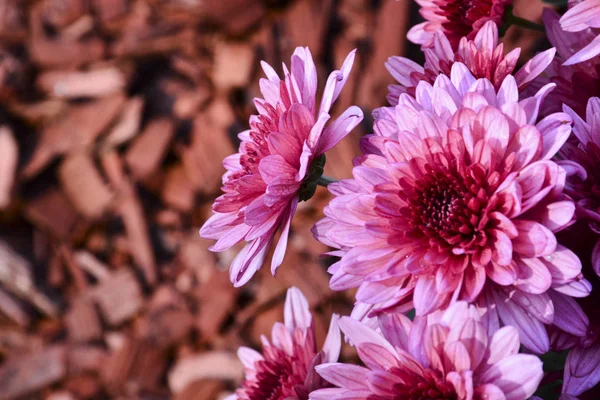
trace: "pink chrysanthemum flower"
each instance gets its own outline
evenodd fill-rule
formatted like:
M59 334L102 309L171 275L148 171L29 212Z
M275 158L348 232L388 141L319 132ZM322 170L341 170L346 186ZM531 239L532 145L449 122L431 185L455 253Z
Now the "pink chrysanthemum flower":
M226 158L223 163L227 171L223 177L223 195L216 200L213 206L214 215L201 227L200 234L203 238L219 240L210 248L216 252L223 251L242 241L247 243L233 261L230 268L230 279L237 287L245 284L262 265L278 231L282 231L272 259L271 268L273 275L281 263L285 253L291 222L299 200L305 200L313 195L324 164L324 154L350 132L363 118L362 111L353 105L326 127L331 105L337 98L349 75L355 56L355 51L351 52L344 62L340 71L334 71L327 80L319 109L316 109L317 71L309 49L299 47L294 52L291 63L291 72L283 65L285 77L282 81L270 66L263 62L262 67L268 79L261 79L260 84L264 99L254 99L259 114L250 118L250 129L238 135L242 141L238 153Z
M390 57L386 63L386 67L392 76L398 81L399 85L392 85L388 86L389 91L388 100L392 106L397 105L399 95L406 92L414 97L416 87L421 80L433 83L438 75L442 74L449 75L454 62L464 63L475 78L486 78L491 81L495 89L499 89L506 76L513 74L520 54L521 49L517 48L505 55L503 43L498 44L498 26L492 21L487 21L471 41L466 37L461 38L456 53L452 48L451 43L443 32L436 32L433 37L431 45L422 47L425 57L424 67L409 59L396 56ZM551 48L528 61L514 76L520 91L524 89L527 85L546 69L554 57L555 49Z
M535 96L520 101L514 76L507 76L498 91L486 78L475 79L463 63L454 63L449 77L440 74L433 85L423 81L417 86L415 98L403 93L395 109L383 109L375 123L374 132L362 145L366 155L355 161L354 177L328 186L335 197L324 210L326 217L315 225L312 232L319 241L340 250L333 253L342 259L330 268L332 289L341 290L357 287L357 303L370 305L372 314L392 308L414 305L417 315L426 315L457 300L468 300L489 311L486 315L490 326L515 325L519 330L523 344L533 351L543 353L549 349L549 341L544 325L553 323L555 306L548 292L551 288L568 294L580 279L581 263L575 254L557 243L554 233L571 224L575 209L574 202L561 198L567 171L552 160L571 132L571 118L566 113L555 113L537 123L539 107L552 85L542 88Z
M566 65L563 61L574 56L592 40L593 35L590 31L576 32L567 32L562 29L559 21L560 15L551 8L544 8L543 19L549 41L557 49L557 56L546 70L529 88L534 90L550 82L555 83L557 86L543 104L542 115L562 111L562 105L566 104L577 112L581 117L585 117L587 101L590 97L600 96L600 54L588 60L574 64Z
M421 7L420 13L426 21L415 26L410 29L407 36L411 42L422 45L428 45L432 40L435 32L440 31L445 33L454 49L457 47L462 37L473 38L486 22L491 21L500 26L503 22L505 16L506 8L512 4L512 0L472 0L468 1L460 0L416 0Z
M478 310L464 302L458 302L444 312L439 311L425 318L418 318L414 324L403 314L384 315L379 318L381 335L351 318L343 317L339 324L343 332L357 348L358 354L366 367L338 363L324 364L317 367L317 371L324 379L339 387L319 390L311 394L310 400L374 399L381 400L410 399L471 400L498 399L525 400L534 393L543 375L542 363L536 356L519 354L519 337L515 327L505 327L490 335L480 320Z
M327 337L322 350L317 353L314 322L310 312L307 300L297 288L293 287L288 290L284 310L284 323L275 323L272 330L272 342L262 336L263 354L249 348L241 347L237 353L245 368L245 380L235 394L226 399L231 400L307 400L310 392L321 388L332 387L315 372L315 367L323 363L336 362L340 354L341 342L341 336L338 326L338 317L333 315Z
M563 110L574 119L573 131L576 141L568 141L560 151L561 163L572 170L564 192L574 199L577 209L577 216L579 220L588 221L593 232L600 235L600 98L594 97L589 100L587 108L587 121L580 118L575 111L565 105ZM592 253L592 265L595 272L600 276L600 236ZM575 167L569 167L575 163Z
M582 0L576 1L570 0L568 4L572 5L568 11L560 18L560 24L563 30L567 32L578 32L579 35L592 36L591 40L585 42L586 45L570 57L564 64L569 65L579 63L590 59L600 54L600 30L593 28L600 28L600 0ZM580 40L585 40L582 36Z

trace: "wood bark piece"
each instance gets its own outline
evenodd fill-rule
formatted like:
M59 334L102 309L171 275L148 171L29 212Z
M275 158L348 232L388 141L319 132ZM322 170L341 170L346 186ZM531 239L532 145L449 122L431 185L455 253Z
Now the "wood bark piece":
M62 163L59 169L59 178L66 194L79 212L83 215L92 219L98 218L102 215L109 205L113 197L113 193L103 180L95 166L91 156L88 154L81 152L68 156Z
M100 261L92 254L86 251L79 251L74 254L74 258L80 267L98 280L101 281L108 277L110 273L109 267Z
M196 280L202 285L208 282L218 270L217 262L215 254L207 249L211 246L211 242L200 237L196 231L190 233L183 241L178 251L177 260L180 265L187 270L194 271Z
M31 319L29 313L25 310L23 306L16 301L12 296L0 288L0 312L6 316L11 320L23 328L27 327L29 324Z
M179 292L178 293L172 285L163 285L157 289L148 304L148 309L145 317L139 320L136 329L137 336L143 338L161 349L165 349L180 341L191 331L193 324L193 316L184 299Z
M140 129L144 99L141 97L133 97L123 106L123 110L114 126L106 136L103 142L103 146L110 147L121 145L137 135Z
M0 399L5 400L12 399L31 394L39 390L64 378L67 372L65 350L63 346L54 346L29 354L16 356L3 364L0 368Z
M225 383L217 379L204 379L200 380L194 381L187 385L183 391L177 394L174 400L214 400L219 398L218 396L225 388Z
M168 149L168 145L172 138L174 133L174 123L169 119L157 119L150 122L143 131L134 141L129 148L125 157L125 161L130 169L134 178L142 180L150 176L160 165Z
M40 311L49 316L57 316L58 310L54 303L49 300L46 296L35 287L31 264L28 261L18 254L8 245L4 241L0 240L0 281L4 286L5 289L17 296L33 305Z
M285 31L286 37L285 59L291 55L297 46L308 46L314 57L319 57L322 53L330 20L332 16L333 4L333 0L306 0L295 2L285 14L282 19L282 27ZM305 28L310 27L310 29Z
M116 326L130 319L136 315L143 305L143 299L140 286L134 274L128 270L124 269L115 272L98 284L98 286L92 289L90 295L97 303L104 318L109 325Z
M185 170L182 166L178 165L167 170L165 176L165 183L163 187L162 196L163 201L172 207L185 212L191 211L194 206L196 192L195 194L194 186Z
M44 67L51 67L55 68L64 67L72 67L99 60L104 56L106 47L104 42L97 38L93 38L81 41L63 40L53 40L40 37L36 37L31 42L29 46L30 54L34 62Z
M100 373L103 383L112 393L117 393L122 392L125 385L132 387L151 389L155 387L166 365L166 361L165 352L157 348L147 341L136 341L130 338L125 337L114 351L110 355L107 361L102 365Z
M30 177L40 172L51 161L58 155L80 150L90 146L115 118L121 110L125 99L122 94L90 102L69 107L64 118L60 118L43 130L35 151L33 155L22 171L23 176Z
M10 203L11 197L11 193L13 184L18 161L18 147L16 142L10 129L5 126L0 126L0 147L1 151L0 162L0 210L6 207Z
M77 213L71 203L63 192L57 188L52 188L25 203L25 216L38 228L49 232L55 237L61 239L66 239L72 231L77 221L78 217Z
M197 291L197 298L200 305L200 311L197 316L197 327L200 333L205 340L217 336L224 322L230 313L232 309L235 309L235 302L238 296L237 290L232 285L229 279L229 274L224 271L215 273L212 276L207 282L199 287Z
M118 155L115 151L108 151L102 154L101 162L105 172L114 187L118 188L120 198L116 210L121 217L125 226L128 238L129 250L136 264L143 272L147 284L152 285L156 282L156 263L149 236L147 224L144 215L144 211L137 196L135 188L124 175L122 163Z
M192 145L183 150L181 156L187 176L198 190L203 193L215 193L221 185L221 177L225 170L222 166L222 160L235 151L229 139L228 130L234 119L230 106L224 99L217 99L206 111L195 118L192 133Z
M238 86L244 86L248 84L252 72L255 68L254 54L254 50L249 44L232 42L218 42L215 47L213 75L213 82L218 89L225 90Z
M69 336L73 341L80 342L85 342L101 338L102 334L102 327L93 303L89 298L81 295L75 298L65 316L65 323Z
M84 72L78 71L51 71L41 74L38 78L36 83L41 89L53 97L73 98L84 97L102 97L122 90L125 85L125 78L123 73L116 67L105 67Z
M232 35L239 35L246 31L259 22L264 17L266 10L262 1L258 0L231 0L220 2L204 2L203 13L205 17L220 24L225 31Z
M118 207L118 211L125 225L130 253L136 264L143 272L147 284L154 285L157 279L156 263L149 236L147 224L144 215L144 211L135 192L135 188L127 182L124 187L124 197Z
M233 381L237 383L243 378L243 368L236 355L228 352L214 351L191 356L178 360L168 375L168 379L169 387L173 393L177 394L184 390L191 382L203 379L217 379Z
M365 67L357 99L358 105L371 110L386 103L387 85L395 81L385 68L385 62L390 56L403 54L409 14L410 3L403 1L388 1L382 3L376 18L372 40L376 45L368 63Z
M73 375L88 373L98 373L107 360L109 355L108 351L103 346L94 344L71 344L67 353L69 373Z

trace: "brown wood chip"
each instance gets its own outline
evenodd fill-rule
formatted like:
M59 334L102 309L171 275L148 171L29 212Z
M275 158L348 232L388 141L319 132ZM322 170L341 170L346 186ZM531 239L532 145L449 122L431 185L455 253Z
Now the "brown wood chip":
M90 155L82 152L69 155L61 164L59 171L59 178L66 194L79 212L83 215L89 218L99 218L104 212L110 204L113 194L100 175Z
M65 350L63 346L54 346L25 355L16 356L3 364L0 368L0 400L6 400L31 394L48 385L58 381L64 378L67 372Z
M120 270L115 272L101 282L90 292L90 296L96 301L104 318L109 325L116 326L134 317L143 305L143 299L141 289L138 281L134 274L128 270Z

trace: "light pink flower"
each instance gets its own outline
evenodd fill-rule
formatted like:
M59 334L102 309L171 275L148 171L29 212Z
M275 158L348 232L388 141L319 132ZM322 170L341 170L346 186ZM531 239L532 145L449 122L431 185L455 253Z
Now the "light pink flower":
M307 400L310 392L320 388L331 387L315 371L315 367L323 363L336 362L339 356L341 345L341 336L337 323L338 317L333 315L327 338L321 351L317 353L314 322L310 312L307 300L297 288L293 287L288 290L284 310L284 323L275 323L272 330L272 339L270 343L263 335L262 340L263 350L262 354L249 348L241 347L237 353L245 368L245 379L240 388L226 400Z
M479 313L474 306L468 306L466 302L458 302L444 312L439 311L427 317L417 318L414 324L403 314L383 315L378 319L381 335L351 318L343 317L339 324L346 337L354 344L365 367L338 363L323 364L317 367L317 372L325 379L339 388L320 389L309 396L311 400L363 399L384 400L407 399L436 399L481 400L488 399L525 400L534 393L543 375L542 363L536 356L519 354L519 335L514 327L505 327L490 335L481 321Z
M590 41L585 41L586 45L570 57L564 64L569 65L579 63L590 59L600 54L600 31L593 28L600 28L600 0L592 0L576 1L570 0L570 8L560 19L560 24L563 30L567 32L579 32L580 36L581 40L585 40L584 36L594 36Z
M254 99L259 114L250 118L250 130L240 133L241 144L238 153L226 158L223 163L227 171L223 177L223 195L216 200L213 206L214 215L201 228L200 235L205 238L218 240L210 249L216 252L223 251L242 241L247 243L233 261L230 268L230 279L237 287L245 284L262 265L278 230L281 234L272 259L271 270L274 275L285 254L291 221L299 201L311 197L324 164L324 153L335 145L353 129L364 117L359 107L352 106L342 113L340 117L326 127L331 105L337 98L349 75L355 56L355 51L351 52L344 62L340 71L334 71L328 78L318 112L316 106L317 72L309 49L299 47L294 52L291 63L291 72L283 65L285 79L281 80L269 64L261 63L267 79L261 79L260 84L264 99Z
M408 39L414 43L424 45L431 43L435 32L440 31L446 34L453 48L457 47L462 37L473 39L477 33L486 22L491 21L500 26L504 20L506 8L512 4L512 0L473 0L469 1L459 0L416 0L421 7L420 13L426 21L411 28L407 35Z
M565 191L574 200L577 207L577 216L579 220L587 221L591 230L600 235L600 98L594 97L589 100L587 107L587 121L580 118L574 110L567 106L563 106L565 113L569 114L574 121L573 132L576 140L567 142L560 151L561 163L571 170ZM592 265L595 272L600 276L600 236L592 253Z
M554 83L558 86L549 95L542 107L541 115L562 111L562 105L566 104L577 112L581 117L585 118L586 105L589 98L595 96L600 96L600 55L579 63L567 65L563 62L568 58L571 58L583 48L593 38L594 34L588 31L576 32L567 32L562 29L559 21L560 15L551 8L544 8L543 19L549 41L557 49L557 56L543 74L532 83L528 89L533 91L550 82Z
M486 78L491 81L495 88L499 89L506 76L513 74L520 54L521 48L516 48L505 55L503 43L498 43L498 26L492 21L487 21L471 41L466 37L461 38L456 53L452 48L450 41L442 31L434 32L431 44L422 47L425 57L425 62L422 66L407 58L394 56L389 58L386 63L386 67L392 76L398 81L399 85L390 85L388 99L391 105L397 105L399 94L406 93L414 96L416 87L422 79L432 84L439 74L449 75L453 62L463 62L475 78ZM536 56L527 62L515 75L515 79L520 90L524 89L527 85L546 69L554 57L556 49L552 48Z
M544 325L553 323L555 304L548 292L552 288L571 297L581 279L581 263L574 253L557 243L554 233L571 224L575 209L573 202L562 197L567 171L551 159L566 141L571 131L571 117L565 113L555 113L538 122L539 107L552 85L545 86L533 97L520 100L515 78L508 74L498 90L485 78L475 79L463 63L454 63L449 77L440 74L433 85L423 81L417 86L415 98L403 93L396 108L382 109L374 127L375 133L363 142L364 156L354 161L353 178L329 185L329 190L336 196L324 210L326 216L312 230L318 240L339 250L333 253L342 259L330 268L332 289L339 290L358 287L356 297L363 313L366 307L371 314L399 307L415 307L417 315L426 315L457 300L468 300L487 310L486 323L492 331L502 323L516 326L521 335L521 342L532 351L543 353L549 349L549 341Z

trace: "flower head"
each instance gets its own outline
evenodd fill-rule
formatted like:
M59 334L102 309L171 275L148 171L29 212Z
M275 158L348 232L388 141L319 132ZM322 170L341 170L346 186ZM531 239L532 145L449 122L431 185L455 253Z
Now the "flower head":
M564 64L569 65L579 63L590 59L600 54L600 31L593 28L600 28L600 0L585 0L581 1L570 1L569 3L574 4L560 19L560 24L563 30L567 32L578 32L581 41L584 41L585 46L572 55Z
M339 388L321 389L311 394L310 400L363 399L392 400L399 399L479 400L494 399L526 400L534 393L543 375L542 363L536 356L519 354L519 335L514 327L505 327L490 335L482 323L478 310L464 302L458 302L444 312L439 311L427 317L417 318L414 324L402 314L382 315L379 319L380 335L359 322L344 316L339 323L342 330L355 346L365 367L335 363L321 365L317 368L318 374Z
M550 287L567 293L580 276L581 263L575 254L557 243L554 233L571 224L575 209L573 202L562 197L567 171L551 159L567 139L571 129L571 117L565 113L552 114L537 123L539 107L552 85L542 88L535 96L520 101L515 78L508 74L497 91L486 78L475 79L465 65L457 62L452 66L450 77L439 75L433 85L423 81L417 86L415 98L403 93L396 108L383 109L375 123L375 134L363 141L365 155L354 162L353 178L328 186L335 197L325 209L325 217L312 230L318 240L337 249L341 260L331 267L331 288L337 291L358 286L357 301L371 306L371 313L413 304L418 315L426 315L459 300L473 302L488 310L489 324L498 326L499 321L517 326L524 345L536 352L548 351L549 343L544 324L553 323L554 304L548 293Z
M291 221L299 201L308 199L313 193L324 164L324 154L350 132L363 118L362 112L357 106L350 107L337 119L326 127L331 105L337 98L349 75L356 51L351 52L344 62L340 71L334 71L328 78L318 112L316 107L317 72L309 49L298 47L292 57L291 72L284 66L283 81L267 63L261 63L267 79L261 79L260 84L264 99L254 99L259 114L250 118L250 130L240 133L241 144L238 153L226 158L223 163L227 171L223 177L223 195L216 200L213 206L214 215L206 222L200 231L201 237L218 240L210 249L219 253L242 241L247 242L230 266L230 278L236 286L244 285L262 265L278 231L281 235L272 258L271 268L273 275L284 258Z
M397 105L399 94L406 93L414 96L416 87L420 81L424 80L432 84L438 75L442 74L449 75L454 62L464 63L475 78L487 78L498 90L506 77L514 72L520 53L519 47L504 55L504 44L498 42L498 26L492 21L487 21L476 34L472 40L462 36L455 53L446 34L440 31L434 33L431 44L422 48L425 56L424 67L404 57L390 57L386 63L386 67L392 76L398 81L399 85L390 85L388 99L391 105ZM545 70L552 60L556 50L552 48L530 59L514 76L520 91L524 88L541 73Z
M316 374L314 368L322 363L333 362L337 361L340 352L341 340L339 329L337 325L337 316L333 316L326 341L322 350L318 353L316 347L315 328L306 298L296 287L288 289L284 310L284 324L277 323L273 326L271 343L267 338L262 337L263 354L242 346L237 353L244 366L246 377L240 388L227 400L307 400L309 393L317 389L331 386Z
M426 21L411 28L407 36L410 41L417 44L426 45L430 43L436 31L443 31L448 38L453 48L457 47L462 37L473 38L486 22L491 21L497 25L501 25L505 15L506 8L512 4L512 0L416 0L421 7L420 13Z
M551 8L544 8L543 19L549 41L557 49L557 56L542 75L531 85L530 89L538 88L550 82L554 83L558 86L548 97L543 106L542 113L544 115L562 110L562 105L565 104L577 112L579 116L585 118L587 101L591 97L600 95L600 55L591 58L577 63L565 63L566 58L570 60L583 49L594 35L589 31L571 32L563 30L559 21L560 15Z

